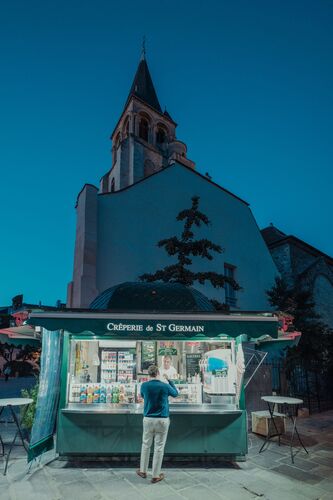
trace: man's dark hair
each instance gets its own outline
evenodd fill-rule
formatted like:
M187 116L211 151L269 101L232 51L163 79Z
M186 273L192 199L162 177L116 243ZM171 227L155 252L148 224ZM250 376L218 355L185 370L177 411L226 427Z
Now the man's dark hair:
M155 365L150 365L148 369L148 373L150 377L155 377L153 378L157 377L159 371L157 366Z

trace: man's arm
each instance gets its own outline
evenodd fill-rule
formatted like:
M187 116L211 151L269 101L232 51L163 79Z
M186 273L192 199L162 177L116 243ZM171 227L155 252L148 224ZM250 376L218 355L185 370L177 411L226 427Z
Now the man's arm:
M177 397L178 395L178 390L176 388L174 383L170 380L166 374L164 374L164 376L168 382L168 395L173 397Z

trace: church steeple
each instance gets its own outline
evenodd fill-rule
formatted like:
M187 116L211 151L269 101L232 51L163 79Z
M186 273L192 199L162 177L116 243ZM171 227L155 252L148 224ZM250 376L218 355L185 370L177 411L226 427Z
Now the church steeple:
M144 51L142 56L133 81L126 103L125 108L133 95L137 97L160 113L162 112L152 80L146 60Z
M104 193L117 191L133 184L144 178L149 176L173 163L177 162L194 169L195 164L186 157L187 148L184 143L176 139L176 129L177 125L166 110L162 111L152 80L145 57L144 49L123 111L112 134L112 169L101 178L101 192Z

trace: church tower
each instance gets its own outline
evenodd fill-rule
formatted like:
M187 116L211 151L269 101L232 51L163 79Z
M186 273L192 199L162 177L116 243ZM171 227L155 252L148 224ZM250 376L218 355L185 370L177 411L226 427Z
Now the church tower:
M112 167L102 178L100 184L100 193L114 192L125 188L158 171L176 162L194 169L196 165L186 157L187 147L184 143L176 139L176 129L177 125L166 110L162 111L150 74L145 56L144 50L124 108L124 109L111 136L112 144Z

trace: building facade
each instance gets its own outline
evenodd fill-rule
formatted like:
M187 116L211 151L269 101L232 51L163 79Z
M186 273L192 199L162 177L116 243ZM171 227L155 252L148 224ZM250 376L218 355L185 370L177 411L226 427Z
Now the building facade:
M191 197L200 196L200 210L207 215L211 222L210 226L195 229L195 237L208 239L222 246L224 252L216 256L212 262L206 262L199 258L193 258L192 270L197 271L213 271L233 277L243 289L235 293L229 286L222 290L216 290L210 285L194 286L209 297L229 304L234 310L268 310L269 306L265 291L272 286L277 270L250 209L246 202L196 171L194 162L187 159L187 146L176 138L176 124L168 113L161 108L152 81L146 60L142 58L140 62L125 106L112 135L112 167L102 178L99 187L89 184L84 186L77 198L77 219L73 279L68 285L67 307L88 307L93 300L106 289L125 281L137 281L140 275L153 272L175 262L156 244L161 239L181 234L182 224L175 219L180 211L191 206Z
M308 289L312 292L314 301L316 305L316 310L326 324L333 328L333 258L325 254L316 248L292 235L287 235L273 225L262 230L263 237L270 251L277 268L279 272L290 287L299 286L303 288Z

